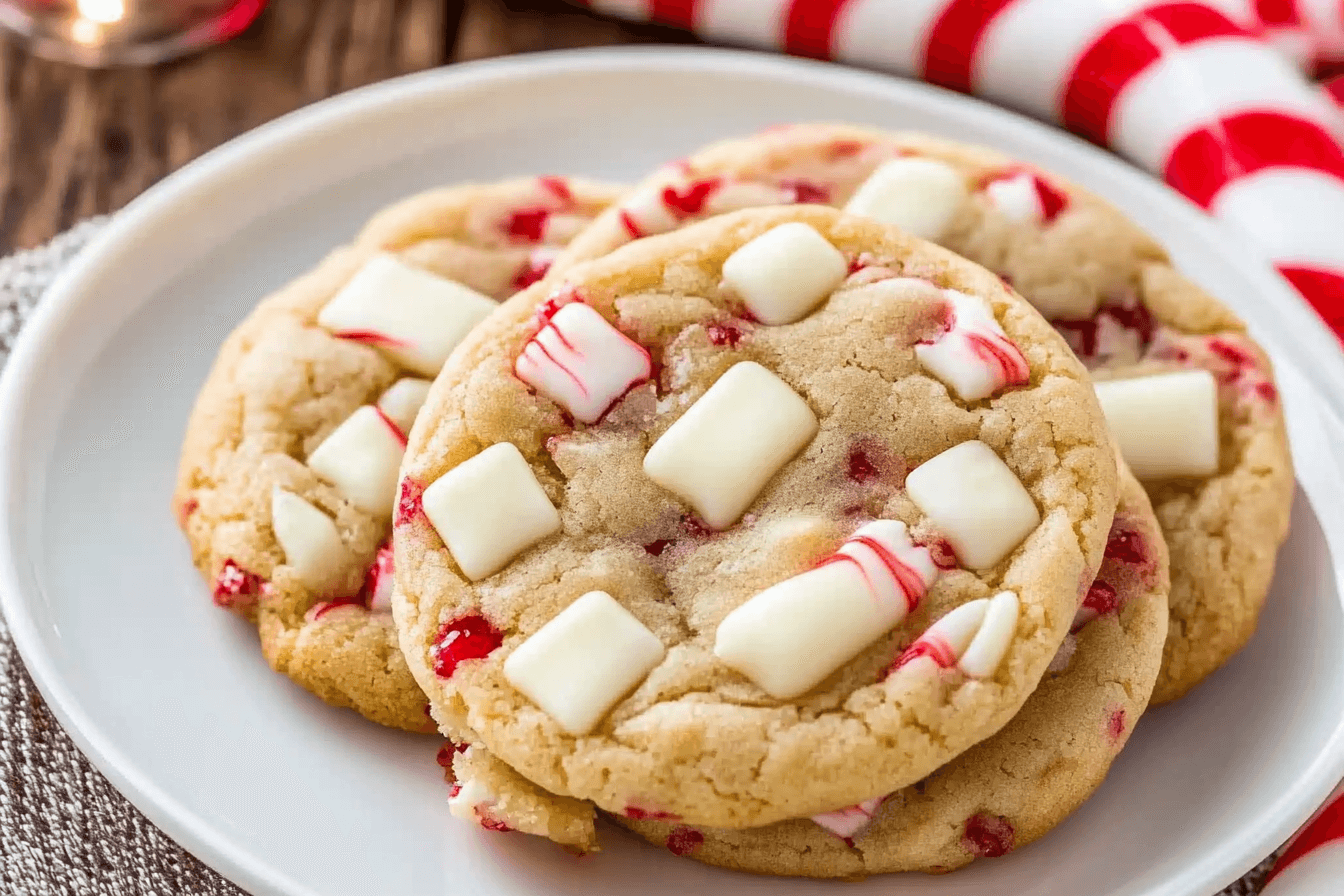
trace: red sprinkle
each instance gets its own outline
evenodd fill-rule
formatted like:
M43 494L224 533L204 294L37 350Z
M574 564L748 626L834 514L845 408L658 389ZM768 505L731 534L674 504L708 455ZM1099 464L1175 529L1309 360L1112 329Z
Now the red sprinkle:
M1125 733L1126 727L1126 711L1122 708L1116 708L1109 715L1107 721L1107 733L1114 741L1119 741Z
M1146 563L1148 559L1143 538L1137 531L1124 529L1114 525L1109 534L1104 554L1106 558L1137 565Z
M671 539L657 539L649 543L643 545L644 549L651 555L656 556L661 556L668 546L673 543Z
M825 204L829 202L830 196L829 192L826 188L811 182L802 180L788 180L781 182L780 186L792 194L792 202L802 204Z
M534 243L542 242L546 225L551 213L549 209L535 207L520 209L511 213L504 223L503 228L508 235L516 240Z
M859 483L863 483L879 478L882 472L872 461L866 452L860 447L855 447L850 450L847 461L847 474L850 479Z
M464 743L459 744L449 740L440 748L436 756L436 760L439 765L444 768L451 768L453 764L453 755L464 753L470 746Z
M936 567L942 570L955 569L960 565L954 549L948 540L941 538L937 538L923 545L930 551L931 558Z
M516 272L511 282L511 286L516 290L521 290L543 279L551 266L551 260L543 260L527 259Z
M673 829L666 839L666 846L674 855L683 856L690 854L700 847L704 841L704 835L696 829L684 826L678 826Z
M471 660L482 659L501 646L503 637L485 618L479 615L469 615L444 624L437 634L432 649L435 673L442 678L451 678L460 663Z
M405 525L414 521L423 514L423 498L424 486L410 477L406 477L401 482L397 506L394 521L395 526Z
M1273 403L1277 401L1278 397L1277 389L1272 383L1265 381L1255 384L1254 391L1256 395L1267 402Z
M504 833L511 832L515 830L503 822L487 814L478 811L478 816L481 826L485 829L491 831Z
M1104 615L1116 612L1119 607L1119 599L1116 589L1105 581L1097 580L1091 584L1082 605L1100 615Z
M542 188L552 193L556 198L565 203L572 203L574 198L566 179L559 176L542 176L538 178L538 182Z
M624 813L626 817L637 820L653 820L660 821L675 822L679 820L680 816L674 813L664 812L656 810L648 810L632 805L626 807Z
M245 609L255 605L260 594L263 582L259 576L242 568L233 559L229 558L224 561L216 578L213 593L213 601L216 606L232 609Z
M1225 340L1217 338L1208 339L1207 346L1211 352L1239 369L1252 368L1257 366L1254 356L1247 350Z
M864 143L857 140L834 140L827 148L827 154L831 160L855 156L864 150Z
M706 333L711 343L717 346L737 347L744 335L742 330L735 325L724 323L713 323L705 326Z
M199 502L194 498L190 498L180 506L178 516L180 525L185 526L188 519L199 507Z
M994 858L1003 856L1014 848L1015 834L1012 824L1004 817L979 813L967 819L961 845L969 852L978 857Z
M721 185L721 179L716 177L695 181L679 191L673 186L665 187L661 195L663 203L676 214L687 217L702 213L709 198Z

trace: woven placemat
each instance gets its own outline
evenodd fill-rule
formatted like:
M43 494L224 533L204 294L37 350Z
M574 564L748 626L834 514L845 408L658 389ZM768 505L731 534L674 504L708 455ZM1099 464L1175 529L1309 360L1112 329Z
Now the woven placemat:
M82 755L49 711L23 665L0 618L0 893L32 896L244 896L243 892L191 856L132 807ZM44 247L0 260L0 366L6 361L15 336L55 275L103 225L103 219L84 222ZM1219 896L1251 896L1257 894L1272 859L1267 860Z

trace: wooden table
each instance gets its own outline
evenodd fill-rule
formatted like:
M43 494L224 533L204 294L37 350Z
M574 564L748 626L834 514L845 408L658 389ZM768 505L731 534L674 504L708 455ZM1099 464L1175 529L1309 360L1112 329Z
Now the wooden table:
M0 253L40 244L81 218L119 208L164 175L233 136L298 107L357 86L441 64L538 49L645 42L686 42L688 36L665 28L624 24L592 15L558 0L274 0L258 22L241 38L188 59L150 69L87 71L32 58L12 39L0 38Z

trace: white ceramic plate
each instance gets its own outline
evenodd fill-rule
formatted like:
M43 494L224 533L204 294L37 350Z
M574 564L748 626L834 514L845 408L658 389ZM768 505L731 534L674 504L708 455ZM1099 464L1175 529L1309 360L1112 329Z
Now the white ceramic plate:
M1112 198L1165 241L1185 269L1246 316L1278 356L1302 488L1261 632L1246 651L1191 697L1145 718L1101 791L1079 813L1038 844L946 877L898 876L845 886L845 893L1202 896L1233 880L1281 842L1344 774L1344 624L1337 584L1344 509L1339 467L1330 456L1340 430L1322 395L1344 396L1344 365L1331 338L1253 253L1228 243L1205 218L1156 182L1077 140L971 100L892 78L758 54L678 49L548 54L459 67L379 85L315 106L253 132L170 177L122 212L48 296L8 365L0 398L0 601L28 666L60 719L101 770L157 824L223 873L260 896L399 894L809 894L835 891L837 884L755 878L708 869L608 830L605 853L578 862L532 837L487 835L449 819L434 740L387 732L320 703L266 668L249 626L212 606L168 510L184 419L220 341L261 296L308 267L380 205L432 184L533 172L559 172L629 179L708 140L783 121L825 118L921 129L994 145L1075 178Z

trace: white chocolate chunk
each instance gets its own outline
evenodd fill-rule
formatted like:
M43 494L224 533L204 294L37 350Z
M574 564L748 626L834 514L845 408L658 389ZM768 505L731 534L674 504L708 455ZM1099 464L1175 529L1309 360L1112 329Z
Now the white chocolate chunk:
M806 402L775 374L755 362L740 362L728 370L656 441L645 456L643 470L655 482L687 501L710 527L722 530L735 523L773 476L811 440L818 430L818 421Z
M1217 386L1213 375L1204 369L1170 373L1132 379L1097 382L1095 388L1108 424L1120 447L1123 457L1138 478L1148 480L1185 476L1207 476L1217 472L1219 465L1219 416Z
M853 806L812 816L813 821L835 837L844 840L852 839L865 829L871 822L876 812L887 799L885 795L865 800Z
M422 498L424 511L467 578L478 581L498 571L522 551L561 528L560 517L520 451L510 443L497 443L453 468L425 489Z
M541 394L564 407L575 419L587 424L596 423L615 402L633 386L649 378L653 372L649 352L619 331L592 307L581 302L573 302L562 306L525 346L515 363L515 374Z
M925 158L907 157L892 160L879 167L858 188L845 207L845 211L873 218L883 223L895 225L915 236L935 241L944 235L969 193L961 174L945 163Z
M722 267L722 279L741 299L754 317L767 326L792 323L805 317L847 277L848 266L843 254L811 226L801 222L790 222L773 228L740 247L725 260Z
M981 441L972 440L956 445L922 464L908 475L906 485L909 496L951 544L961 562L972 569L987 569L996 565L1040 524L1040 515L1033 500L1016 476L990 447Z
M319 313L318 323L336 335L373 344L395 362L424 376L435 377L450 353L466 334L497 306L492 300L462 285L405 264L389 253L382 253L369 260Z
M310 455L306 464L320 477L335 486L342 495L364 512L382 517L391 515L394 506L398 470L404 451L404 437L394 424L374 407L367 405L358 409L330 434Z
M715 654L729 666L747 676L773 697L791 699L813 688L899 622L918 604L939 572L927 549L913 545L904 522L879 519L860 528L832 556L815 568L765 589L729 613L716 630Z
M605 591L591 591L580 597L515 649L502 666L506 679L520 692L558 722L565 731L578 737L591 731L621 698L634 688L664 659L665 649L659 638Z
M335 583L343 571L346 549L334 521L325 513L302 498L286 490L275 488L272 493L271 514L272 529L285 556L285 561L309 587L320 594L325 594Z
M427 397L431 384L430 380L408 377L397 380L378 399L377 405L382 412L397 425L403 435L408 435L417 416Z
M1028 172L1020 172L1011 176L997 179L986 185L984 192L988 201L1009 220L1018 223L1040 223L1044 220L1045 212L1033 175Z
M1030 371L1027 361L999 325L988 303L983 298L945 288L943 295L948 304L950 326L930 343L916 345L915 353L922 366L956 392L965 401L976 401L989 397L1007 385L1021 385L1029 381Z
M970 643L961 654L959 666L966 675L975 678L987 678L992 676L1005 655L1015 633L1019 614L1019 600L1015 593L1004 590L990 599L982 622L979 629Z
M481 820L480 810L492 806L498 797L483 783L474 778L459 782L459 787L455 795L449 798L449 812L456 818L477 823Z

